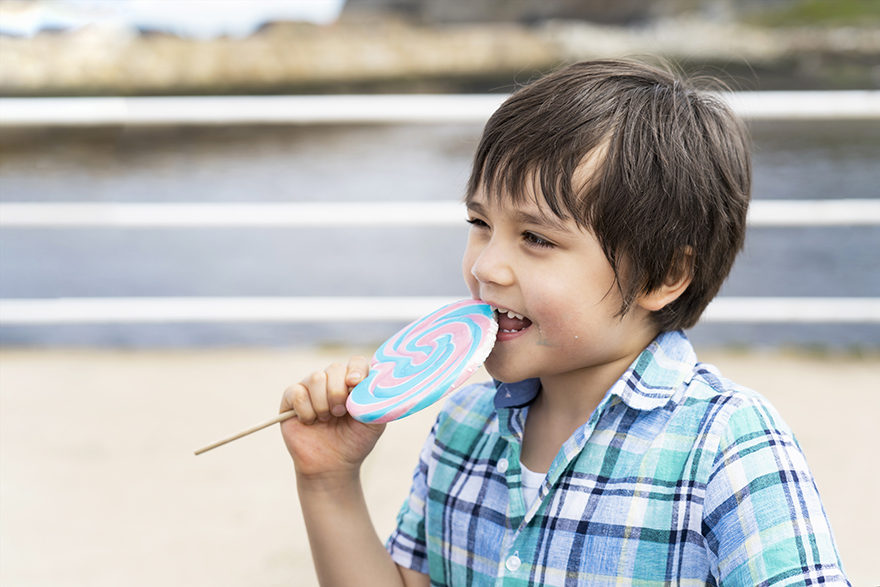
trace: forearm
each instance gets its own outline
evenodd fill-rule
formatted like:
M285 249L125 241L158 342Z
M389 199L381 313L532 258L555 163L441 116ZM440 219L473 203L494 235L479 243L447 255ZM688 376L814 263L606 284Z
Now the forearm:
M371 521L358 475L354 474L331 480L317 480L297 477L299 496L317 575L322 586L339 586L364 585L391 586L404 585L397 568L377 534Z

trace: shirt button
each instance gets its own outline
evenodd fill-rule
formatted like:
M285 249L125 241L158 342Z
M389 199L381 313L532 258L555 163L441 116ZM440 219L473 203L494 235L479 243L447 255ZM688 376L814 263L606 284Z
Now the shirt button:
M522 561L518 556L514 554L506 559L505 563L505 567L511 572L515 572L521 567Z
M499 473L504 474L508 469L508 460L504 458L502 458L497 462L496 467L496 469Z

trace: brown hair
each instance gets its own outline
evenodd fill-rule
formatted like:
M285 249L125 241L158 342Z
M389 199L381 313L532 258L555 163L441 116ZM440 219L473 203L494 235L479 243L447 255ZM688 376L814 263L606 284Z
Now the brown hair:
M597 60L568 66L516 91L488 120L476 152L467 191L468 200L483 186L488 197L506 197L517 203L540 192L552 212L562 219L570 218L596 235L614 271L623 302L619 315L625 314L639 294L649 292L683 271L691 273L692 282L679 298L651 316L661 331L692 327L719 289L744 241L751 180L749 142L744 125L719 98L661 68L626 60ZM574 181L577 168L592 154L600 155L595 172L587 181ZM527 188L534 181L535 192Z

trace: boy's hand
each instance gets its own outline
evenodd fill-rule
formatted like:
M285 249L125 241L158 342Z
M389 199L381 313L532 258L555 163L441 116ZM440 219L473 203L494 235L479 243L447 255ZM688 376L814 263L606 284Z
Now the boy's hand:
M322 371L315 372L285 390L280 407L281 412L294 409L298 417L282 422L281 428L286 447L294 462L298 476L305 479L318 479L357 474L360 465L375 445L384 429L384 424L364 424L355 420L346 412L345 403L351 389L367 376L370 365L365 357L351 357L347 365L335 362Z

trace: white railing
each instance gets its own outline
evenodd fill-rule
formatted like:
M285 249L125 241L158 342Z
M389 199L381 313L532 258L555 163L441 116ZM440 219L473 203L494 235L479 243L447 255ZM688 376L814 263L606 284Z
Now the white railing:
M266 227L351 226L464 225L465 209L463 204L452 201L420 202L330 202L242 203L0 203L0 227L106 227L129 228L170 227Z
M466 215L464 204L455 201L383 202L298 202L276 203L103 203L81 202L57 203L0 203L0 227L17 228L90 227L94 228L229 227L406 226L462 226ZM748 221L751 226L811 226L880 225L880 199L841 199L837 200L756 200L751 203Z
M331 322L409 321L455 299L450 297L163 297L12 299L0 299L0 325L147 323L221 323L254 322L277 323L308 322L320 323ZM880 298L822 297L720 297L711 303L702 318L703 322L726 323L758 322L763 323L847 323L880 324Z
M134 97L0 98L0 127L68 126L83 127L118 125L131 126L186 125L308 124L399 123L483 123L507 96L502 94L478 95L384 95L260 96L182 96ZM880 91L861 91L816 91L738 92L721 94L742 117L750 119L880 119Z

